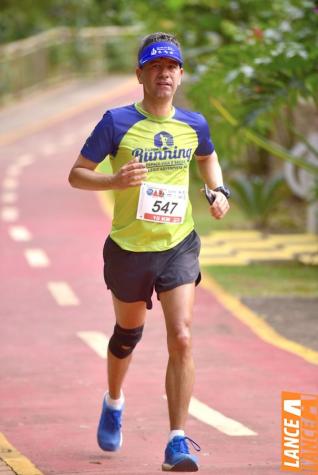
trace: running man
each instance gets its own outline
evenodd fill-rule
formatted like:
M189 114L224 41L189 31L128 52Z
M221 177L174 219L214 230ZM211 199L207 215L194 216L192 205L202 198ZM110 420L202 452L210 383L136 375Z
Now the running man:
M152 308L152 295L155 290L162 307L166 325L169 358L166 373L166 390L170 423L170 432L162 467L162 471L198 471L198 460L189 450L188 441L199 451L199 446L185 435L185 427L194 380L194 368L191 346L191 328L195 288L201 278L198 260L200 248L200 240L194 229L191 204L188 198L189 170L190 160L195 157L204 183L215 192L215 200L208 210L215 219L223 218L229 208L228 191L223 185L222 174L210 135L208 124L201 114L173 107L173 98L183 76L183 60L179 42L173 35L159 32L147 36L143 41L138 54L137 78L143 89L143 99L138 103L108 110L85 143L77 160L71 170L69 180L73 187L88 190L115 190L115 204L111 231L104 245L104 275L107 288L111 290L116 321L109 343L107 360L108 388L102 403L102 410L97 436L99 446L106 451L114 451L120 448L122 441L121 422L124 405L123 383L136 345L141 340L147 310ZM94 170L107 155L110 159L113 174L107 175Z

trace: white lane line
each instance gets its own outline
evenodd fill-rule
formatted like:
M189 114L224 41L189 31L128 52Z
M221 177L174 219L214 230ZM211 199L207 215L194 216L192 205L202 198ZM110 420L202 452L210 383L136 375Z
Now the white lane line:
M24 154L20 156L19 156L15 162L15 164L21 167L27 166L33 163L35 158L34 157L32 154Z
M220 412L213 409L207 405L203 403L194 397L192 397L190 403L189 409L189 413L194 417L203 422L213 427L223 433L230 436L255 436L258 434L241 423L224 415Z
M60 145L66 147L75 143L76 137L74 134L75 133L66 133L61 139Z
M43 155L48 156L54 154L57 150L57 148L55 144L51 143L47 143L42 147L42 151Z
M16 202L18 197L17 193L13 192L9 191L11 192L5 192L3 193L1 198L3 203L8 204L12 204Z
M8 207L3 207L1 211L1 217L3 221L8 222L13 222L17 220L19 216L19 212L17 208L16 207L12 207L6 206Z
M232 436L254 436L258 435L258 434L245 426L241 423L235 420L225 416L220 412L203 403L194 397L191 397L189 408L189 414L193 416L193 417L227 435ZM167 400L167 396L163 394L163 398Z
M6 175L11 177L15 177L21 174L22 170L20 166L13 164L7 168Z
M223 433L230 436L255 436L258 434L241 423L224 415L220 412L203 403L194 397L192 397L190 402L189 413L194 417L204 423L213 427ZM95 331L83 331L77 332L77 336L81 339L102 358L106 360L107 354L107 348L109 340L104 333ZM162 396L166 399L166 395Z
M80 304L80 302L78 298L72 289L67 282L61 281L56 282L48 282L48 288L51 294L59 306L76 306Z
M106 360L107 354L107 349L109 341L108 337L104 333L96 331L81 331L77 332L77 336L88 345L91 349L97 353L97 355Z
M78 134L80 135L87 136L91 133L95 126L96 125L92 122L93 123L88 123L86 124L78 130Z
M50 263L49 259L44 250L37 248L34 248L30 249L26 249L24 253L28 263L31 267L47 267L51 264Z
M8 231L10 236L13 240L18 241L26 242L31 240L32 239L32 235L31 234L26 227L22 226L11 226Z
M15 190L18 186L18 181L14 178L9 177L4 179L2 185L3 185L3 189L8 190Z
M200 401L194 397L192 397L190 402L189 413L194 417L204 423L213 427L223 433L230 436L255 436L258 434L239 422L224 415L220 412L213 409ZM106 360L107 354L107 348L109 340L104 333L96 331L82 331L77 332L77 336L81 339L102 358ZM163 396L166 400L166 395Z
M258 434L239 422L226 416L203 403L194 397L192 397L190 402L189 413L194 417L204 423L213 427L223 433L230 436L255 436ZM107 348L109 340L104 333L95 331L82 331L77 332L77 336L81 339L102 358L106 360L107 354ZM166 395L162 396L166 399Z

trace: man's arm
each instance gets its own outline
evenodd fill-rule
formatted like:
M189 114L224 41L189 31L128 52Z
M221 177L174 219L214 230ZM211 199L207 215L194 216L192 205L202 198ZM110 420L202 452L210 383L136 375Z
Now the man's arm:
M93 161L86 158L82 155L79 155L70 172L69 177L69 182L71 186L79 189L101 191L99 190L124 189L130 187L139 186L146 176L147 170L144 164L139 163L137 159L133 159L119 169L117 173L113 175L109 175L95 171L98 164Z
M212 190L218 187L223 185L223 180L222 171L218 161L218 158L215 150L212 154L204 156L196 156L200 174L203 180L208 186ZM216 197L214 202L210 207L210 212L214 218L219 219L223 218L229 209L229 204L227 198L220 192L215 192Z
M201 176L203 180L208 186L212 190L219 186L223 185L223 178L221 169L216 152L214 151L212 154L204 156L196 156L196 158Z

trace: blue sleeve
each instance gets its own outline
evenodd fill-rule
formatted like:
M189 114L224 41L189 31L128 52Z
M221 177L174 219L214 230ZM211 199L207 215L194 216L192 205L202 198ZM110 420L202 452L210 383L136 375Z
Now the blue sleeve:
M214 150L215 148L210 136L210 133L208 124L205 118L200 114L199 113L200 119L201 119L197 130L198 138L199 143L197 148L194 153L198 156L210 155Z
M101 163L107 155L112 154L114 146L113 143L114 128L112 116L108 110L100 121L96 126L91 134L87 139L81 151L81 153L84 157L97 163Z

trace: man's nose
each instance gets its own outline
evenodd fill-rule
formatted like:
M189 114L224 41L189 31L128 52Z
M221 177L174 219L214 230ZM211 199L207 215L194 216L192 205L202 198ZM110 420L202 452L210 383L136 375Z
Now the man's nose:
M161 66L160 73L160 75L165 76L167 76L169 73L169 68L166 66Z

